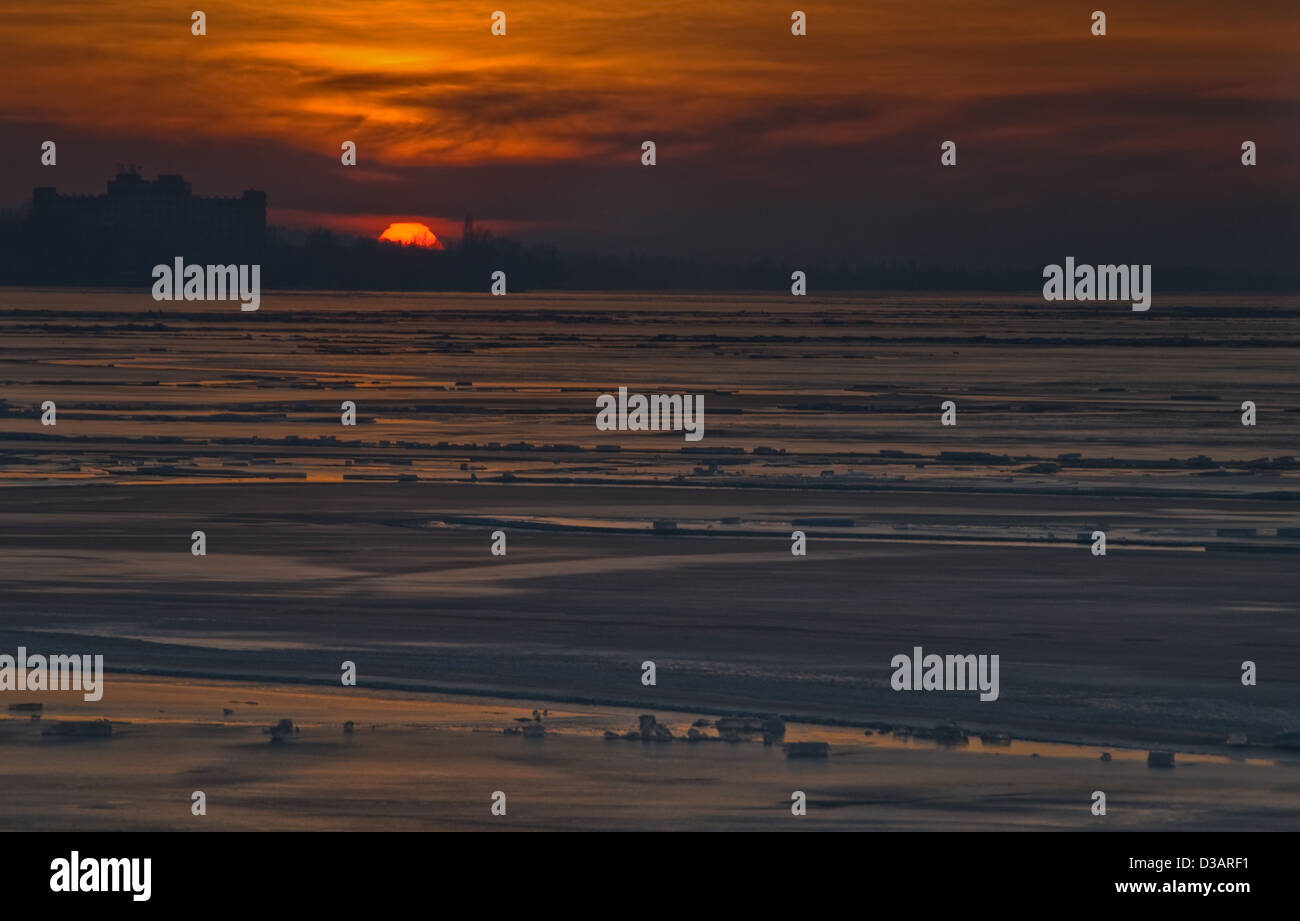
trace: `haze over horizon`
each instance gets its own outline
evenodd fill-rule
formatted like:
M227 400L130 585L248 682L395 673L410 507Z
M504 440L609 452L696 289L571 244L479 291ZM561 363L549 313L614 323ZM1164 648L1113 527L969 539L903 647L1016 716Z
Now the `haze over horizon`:
M191 35L188 11L154 0L30 10L2 0L0 26L7 89L0 94L0 208L22 209L36 185L98 195L118 162L141 163L144 174L182 173L200 196L266 189L273 225L329 228L377 237L390 222L415 221L453 238L466 211L497 233L567 249L733 259L919 263L994 268L1063 259L1289 272L1300 236L1296 151L1300 149L1295 55L1300 15L1277 4L1108 3L1108 35L1090 35L1089 9L1075 4L1006 2L975 10L957 2L807 5L808 36L790 35L791 4L709 8L678 1L648 14L604 0L577 10L549 0L507 6L507 36L490 34L490 10L448 3L300 3L269 11L248 0L206 3L207 36ZM39 165L40 142L58 142L58 166ZM958 166L940 167L939 145L957 142ZM1241 141L1258 143L1259 165L1241 166ZM344 140L358 145L358 167L339 165ZM658 165L640 165L641 142L658 143Z

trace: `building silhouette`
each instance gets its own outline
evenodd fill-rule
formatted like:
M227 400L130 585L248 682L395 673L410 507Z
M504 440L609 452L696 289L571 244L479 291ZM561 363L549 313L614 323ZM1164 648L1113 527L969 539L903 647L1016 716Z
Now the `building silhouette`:
M34 246L35 271L62 283L134 283L151 278L152 266L182 257L188 262L223 264L257 262L266 240L266 194L260 190L247 189L240 196L206 197L193 195L191 184L178 175L160 175L154 180L144 180L134 168L127 168L107 183L106 195L59 194L54 187L35 188L26 230Z

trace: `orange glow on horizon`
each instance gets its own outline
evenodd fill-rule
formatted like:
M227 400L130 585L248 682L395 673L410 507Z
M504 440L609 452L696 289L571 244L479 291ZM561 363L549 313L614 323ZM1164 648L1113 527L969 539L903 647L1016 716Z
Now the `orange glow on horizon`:
M393 222L377 237L381 241L398 243L405 246L415 246L432 249L444 249L443 244L426 224L416 222Z

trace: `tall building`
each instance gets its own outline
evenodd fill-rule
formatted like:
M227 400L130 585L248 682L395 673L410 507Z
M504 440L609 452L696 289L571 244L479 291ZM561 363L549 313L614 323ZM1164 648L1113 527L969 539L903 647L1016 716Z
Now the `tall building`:
M156 180L145 180L132 168L108 182L104 195L67 195L51 187L35 188L28 228L38 248L38 261L69 282L134 283L149 276L153 265L181 256L190 262L227 264L258 261L266 238L266 194L250 188L237 197L201 197L192 194L191 184L178 175L159 175Z

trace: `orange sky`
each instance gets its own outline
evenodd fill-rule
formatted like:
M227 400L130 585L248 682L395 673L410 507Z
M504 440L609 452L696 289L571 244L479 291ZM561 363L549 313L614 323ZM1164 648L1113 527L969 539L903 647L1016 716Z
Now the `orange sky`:
M635 11L626 0L468 4L461 2L198 0L208 17L207 37L190 36L189 10L161 0L0 4L6 42L4 119L51 121L111 131L164 134L181 131L225 141L257 136L331 154L343 138L359 141L364 166L627 156L627 140L669 129L697 144L859 142L903 129L912 120L988 98L1085 90L1097 94L1176 91L1296 100L1294 61L1300 41L1296 12L1291 3L1128 3L1111 7L1108 38L1091 39L1087 4L902 0L809 5L810 35L797 40L788 33L791 3L657 2L653 13ZM742 120L752 114L757 132L719 139L713 128ZM489 35L491 6L507 7L508 35ZM863 97L883 101L879 117L862 118ZM987 125L983 131L1031 130L1025 126ZM845 101L843 120L833 117L837 101Z
M120 140L148 167L223 178L237 162L321 158L315 194L250 173L282 213L319 213L339 225L365 214L426 221L440 233L470 207L515 226L561 224L598 230L604 214L595 202L563 214L554 197L466 193L464 202L421 201L414 211L394 211L417 170L636 165L641 140L655 137L669 163L695 160L767 188L793 184L789 172L824 157L847 170L855 157L869 170L894 157L935 161L939 141L953 136L964 150L986 150L988 166L1006 176L1049 169L1044 159L1167 156L1201 167L1229 168L1240 137L1264 137L1276 167L1279 142L1296 140L1300 20L1294 3L1153 0L1089 4L1039 0L884 0L816 3L587 0L580 2L494 0L481 6L460 2L199 0L187 7L159 0L0 2L0 125L39 125L88 138ZM358 142L359 167L332 173L344 139ZM1109 15L1107 38L1089 35L1090 11L1100 5ZM793 38L788 27L795 4L808 13L809 36ZM188 13L196 5L207 13L207 36L192 37ZM210 152L165 164L178 140ZM508 35L491 36L489 14L500 7L508 14ZM76 191L99 191L110 164L98 163L93 187ZM366 191L337 192L335 183L359 183ZM1297 176L1288 153L1285 178Z

